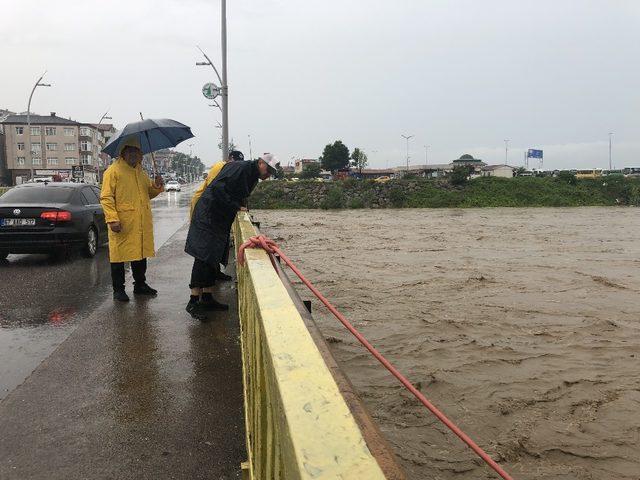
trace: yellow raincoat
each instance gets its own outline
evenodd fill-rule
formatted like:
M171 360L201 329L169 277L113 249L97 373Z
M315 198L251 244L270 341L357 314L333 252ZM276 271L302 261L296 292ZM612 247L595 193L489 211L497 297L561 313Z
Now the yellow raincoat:
M198 188L194 193L191 200L190 211L190 219L193 215L193 212L196 204L204 191L213 180L214 180L227 162L221 161L214 164L211 168L205 180Z
M132 168L121 156L105 171L103 181L100 198L107 223L117 221L121 222L122 230L116 234L109 227L109 256L112 263L135 261L155 256L151 207L150 200L162 192L163 188L156 188L149 177L142 169L140 164Z

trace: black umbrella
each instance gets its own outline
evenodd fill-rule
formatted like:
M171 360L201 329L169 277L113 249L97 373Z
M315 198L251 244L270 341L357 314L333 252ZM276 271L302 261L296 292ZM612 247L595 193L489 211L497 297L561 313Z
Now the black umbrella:
M188 139L194 137L189 127L179 122L169 119L148 119L137 122L129 123L121 130L117 131L101 151L115 158L120 154L121 146L131 139L136 139L140 145L143 154L151 153L164 148L174 147L183 141Z

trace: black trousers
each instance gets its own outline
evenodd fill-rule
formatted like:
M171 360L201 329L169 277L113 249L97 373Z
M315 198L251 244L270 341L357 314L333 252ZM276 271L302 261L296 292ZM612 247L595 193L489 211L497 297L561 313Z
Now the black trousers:
M111 272L113 288L115 290L124 290L125 280L125 265L124 261L119 263L111 263ZM138 261L131 261L131 268L134 280L134 285L137 284L141 285L146 283L147 258L145 258Z
M207 288L212 287L215 283L216 277L219 270L219 264L214 267L203 261L195 258L192 270L190 288Z

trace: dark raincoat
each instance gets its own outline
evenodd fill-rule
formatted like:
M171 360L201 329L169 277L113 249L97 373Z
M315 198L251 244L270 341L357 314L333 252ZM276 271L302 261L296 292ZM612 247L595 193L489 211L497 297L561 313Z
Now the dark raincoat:
M238 211L243 205L258 182L259 176L257 161L234 161L226 164L217 176L204 191L195 206L185 246L186 253L214 267L221 263L226 264L230 229Z

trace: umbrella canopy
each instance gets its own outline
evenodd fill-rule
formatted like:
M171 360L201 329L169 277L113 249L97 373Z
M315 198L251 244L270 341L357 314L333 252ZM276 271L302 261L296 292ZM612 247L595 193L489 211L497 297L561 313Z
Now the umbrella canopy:
M169 119L148 119L128 124L121 130L117 131L101 151L113 157L117 157L120 153L121 148L128 140L135 139L140 144L143 154L150 153L165 148L174 147L183 141L188 139L194 137L189 127L179 122Z

